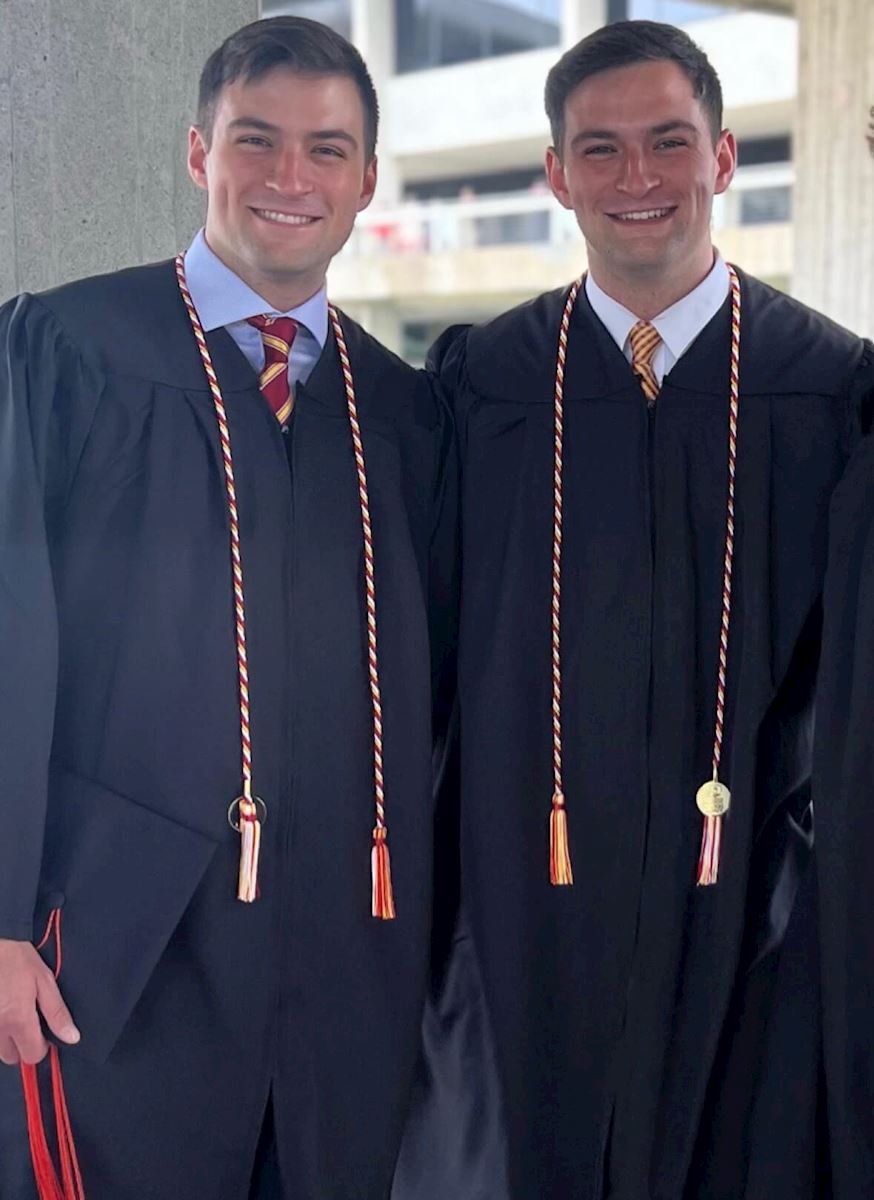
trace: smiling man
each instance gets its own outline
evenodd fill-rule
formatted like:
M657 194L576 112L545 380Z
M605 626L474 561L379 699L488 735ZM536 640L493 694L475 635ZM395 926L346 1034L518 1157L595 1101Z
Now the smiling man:
M202 73L197 121L190 134L189 172L208 197L206 226L177 260L89 279L37 296L22 296L0 310L0 778L0 1060L0 1195L6 1200L245 1200L249 1196L311 1200L384 1200L390 1186L418 1042L428 958L432 849L431 757L442 731L453 639L454 499L451 426L427 378L404 365L326 301L325 271L375 191L377 100L364 62L344 39L312 21L281 16L242 28L212 55Z
M676 27L624 21L602 28L568 51L549 74L545 99L553 136L545 165L553 193L576 216L588 249L589 270L581 284L536 298L481 328L449 332L434 350L435 363L454 398L463 456L462 614L459 645L462 894L466 919L458 940L481 977L489 1028L483 1062L493 1062L504 1135L493 1143L505 1160L511 1200L743 1200L813 1196L818 1042L811 883L810 751L829 503L871 413L874 373L872 347L722 260L710 237L712 197L729 187L736 164L735 139L723 126L720 81L701 50ZM450 1036L464 1030L456 973L457 993L441 1009ZM486 1194L436 1186L409 1197ZM480 1111L465 1136L485 1127ZM437 1063L432 1079L452 1077Z

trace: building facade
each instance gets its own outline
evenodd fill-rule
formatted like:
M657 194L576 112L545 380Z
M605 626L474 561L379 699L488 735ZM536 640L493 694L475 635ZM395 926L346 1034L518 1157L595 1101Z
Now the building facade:
M369 62L384 112L379 149L380 180L374 205L361 215L349 243L330 269L331 296L410 361L420 361L429 342L450 322L482 320L538 292L571 281L585 266L585 249L573 215L560 208L546 186L543 164L549 133L542 100L546 74L563 49L606 21L640 16L682 24L709 55L722 79L727 108L726 121L740 140L740 167L729 194L717 198L714 214L715 240L726 257L782 288L791 289L793 269L793 171L790 146L797 91L797 29L793 15L674 0L264 0L264 15L291 12L321 20L351 37Z

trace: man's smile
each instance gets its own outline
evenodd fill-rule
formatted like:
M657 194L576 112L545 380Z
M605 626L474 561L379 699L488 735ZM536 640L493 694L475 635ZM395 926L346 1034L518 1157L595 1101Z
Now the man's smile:
M622 223L644 223L664 220L676 211L676 206L665 206L645 209L606 214L613 220Z
M320 220L319 216L289 213L265 208L251 208L253 212L261 219L275 223L298 226L306 226L311 225Z

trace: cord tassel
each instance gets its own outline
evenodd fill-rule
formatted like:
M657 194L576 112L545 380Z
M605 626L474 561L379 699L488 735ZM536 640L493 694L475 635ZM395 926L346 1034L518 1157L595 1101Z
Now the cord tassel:
M567 816L563 794L557 791L553 797L552 809L550 817L550 881L553 886L573 885L573 874L569 849Z
M20 1068L23 1087L28 1135L38 1200L85 1200L85 1192L76 1151L63 1084L59 1054L56 1046L51 1046L49 1057L57 1139L61 1165L61 1181L58 1177L47 1141L36 1064L21 1064ZM62 964L61 913L59 909L53 909L49 917L44 936L35 948L41 951L54 933L55 953L54 977L59 978Z
M391 874L389 848L387 842L387 829L383 826L376 826L373 832L373 844L371 856L372 891L372 916L379 919L387 920L396 919Z
M33 1064L21 1064L20 1068L24 1095L27 1126L31 1157L39 1200L64 1200L48 1146L42 1112L36 1068Z
M250 797L242 797L239 802L239 817L241 841L241 849L237 899L250 904L259 898L258 876L261 836L261 823L258 817L257 807Z
M698 886L714 886L718 881L721 838L722 816L706 817L704 827L696 881Z
M52 1046L50 1054L52 1085L57 1133L60 1153L64 1200L85 1200L84 1187L77 1157L62 1078L59 1053L56 1047Z

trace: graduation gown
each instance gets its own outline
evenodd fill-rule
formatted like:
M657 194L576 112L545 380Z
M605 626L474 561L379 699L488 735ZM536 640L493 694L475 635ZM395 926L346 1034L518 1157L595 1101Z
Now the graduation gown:
M257 376L224 329L206 335L228 412L234 458L246 595L254 786L267 805L258 903L235 900L239 841L226 815L242 784L228 517L217 427L209 390L171 263L162 263L19 298L0 309L0 642L0 824L0 937L38 938L51 908L63 910L62 990L82 1034L81 1044L61 1051L68 1102L89 1198L245 1197L268 1094L272 1097L283 1184L295 1200L386 1200L415 1062L428 963L432 866L432 747L444 723L452 651L455 506L451 422L433 386L344 317L366 457L374 538L384 736L386 808L397 920L376 921L370 913L370 851L374 814L373 749L366 646L361 519L344 389L333 335L298 398L286 438L259 392ZM0 1196L26 1198L18 1072L6 1071L0 1084Z
M874 1195L874 932L870 918L873 891L871 851L874 826L874 580L874 440L868 424L868 435L862 440L832 500L829 552L825 589L823 641L814 764L823 1011L823 1033L834 1200L870 1200Z
M489 1019L483 1062L494 1060L505 1132L487 1151L504 1154L509 1182L490 1195L518 1200L726 1200L813 1195L819 1032L812 899L805 901L806 921L790 923L810 852L811 739L829 503L859 436L860 413L874 390L874 354L861 340L743 274L734 587L721 778L732 789L717 887L695 887L702 823L694 795L711 770L726 512L730 329L729 300L667 376L651 410L622 354L580 293L571 323L565 380L562 620L564 779L574 885L551 887L548 867L552 764L551 707L551 591L554 371L564 292L551 293L436 346L435 361L455 402L462 463L462 589L459 666L462 903ZM772 1020L784 994L797 998L793 1010ZM786 1191L759 1190L761 1180L786 1182Z

